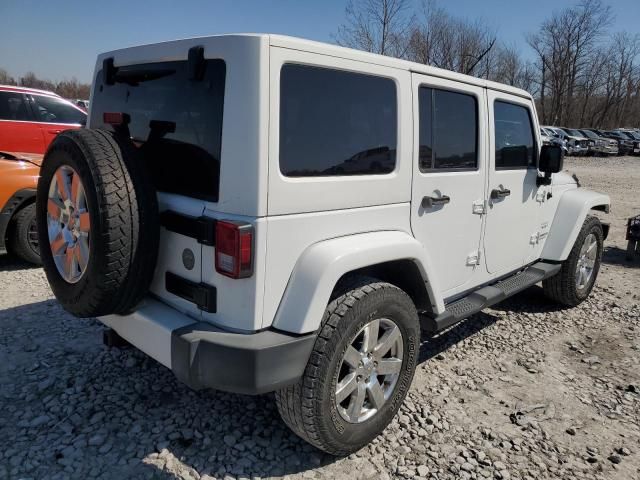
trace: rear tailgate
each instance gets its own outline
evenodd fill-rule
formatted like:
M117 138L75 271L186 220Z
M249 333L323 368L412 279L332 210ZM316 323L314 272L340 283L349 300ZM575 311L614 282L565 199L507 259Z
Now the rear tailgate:
M226 69L226 62L221 59L203 59L199 79L194 79L185 48L184 60L137 64L118 66L117 53L112 61L108 58L96 75L89 127L109 129L130 140L137 153L136 161L142 161L157 191L162 224L158 260L150 292L164 302L197 319L202 319L202 311L208 309L201 300L206 297L208 287L202 285L202 239L190 233L198 229L207 202L217 202L220 188L220 164ZM164 221L168 218L178 222Z

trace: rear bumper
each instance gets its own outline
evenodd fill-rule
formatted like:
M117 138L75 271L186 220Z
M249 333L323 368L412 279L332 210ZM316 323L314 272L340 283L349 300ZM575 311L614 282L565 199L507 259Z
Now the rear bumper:
M148 299L142 307L132 314L125 316L112 315L99 318L103 323L112 328L123 338L162 364L171 369L178 379L194 389L212 388L224 391L246 394L260 394L277 390L298 380L302 376L316 339L316 334L302 335L292 335L271 329L249 334L230 332L214 326L206 322L199 322L156 300Z

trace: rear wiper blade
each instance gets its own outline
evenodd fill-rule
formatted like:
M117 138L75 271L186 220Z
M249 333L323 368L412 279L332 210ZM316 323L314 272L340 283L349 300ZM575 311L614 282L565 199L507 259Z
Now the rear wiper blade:
M177 70L173 69L168 69L150 68L142 69L138 68L129 70L119 68L114 76L114 83L125 83L134 86L142 82L154 80L175 74Z

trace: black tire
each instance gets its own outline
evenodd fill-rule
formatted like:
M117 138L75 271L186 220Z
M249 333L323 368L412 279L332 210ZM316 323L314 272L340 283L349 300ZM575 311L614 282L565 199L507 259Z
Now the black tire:
M276 392L276 401L281 417L291 430L303 439L318 448L333 455L346 455L360 449L383 431L395 416L409 389L415 372L420 340L420 328L416 308L408 295L396 286L369 278L360 277L359 281L338 297L331 301L325 312L318 337L302 379L297 383ZM335 388L343 355L351 341L361 328L374 318L389 318L399 327L402 334L404 356L398 379L388 399L375 415L361 423L349 423L338 413L335 396Z
M547 297L561 304L572 307L576 306L585 300L591 292L595 283L600 268L603 249L604 236L601 224L597 217L587 216L569 255L567 259L562 263L562 267L559 273L552 277L543 281L543 288ZM597 252L593 272L589 280L582 288L578 288L575 278L581 249L586 239L591 233L595 236L597 243Z
M9 239L9 251L27 262L37 265L41 265L37 238L36 223L36 205L33 203L23 208L16 213L12 219L13 223ZM36 238L32 238L35 234Z
M38 185L36 208L42 260L49 283L56 297L67 311L79 317L86 317L128 313L139 303L148 290L156 265L159 237L159 217L156 193L144 174L133 147L113 134L103 130L80 129L61 133L52 143L45 156ZM47 223L47 199L52 178L58 168L64 164L77 171L85 191L91 227L89 238L89 256L86 270L77 283L69 283L60 274L55 264L48 240Z

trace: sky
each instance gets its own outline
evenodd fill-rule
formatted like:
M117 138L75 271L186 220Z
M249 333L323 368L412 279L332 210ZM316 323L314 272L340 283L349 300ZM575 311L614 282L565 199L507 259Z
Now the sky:
M101 52L134 45L212 34L252 32L285 34L321 41L333 42L332 36L343 21L347 0L112 0L105 1L84 0L0 0L0 66L16 78L31 70L40 77L58 81L74 77L83 82L91 81L96 56ZM496 30L499 39L505 43L516 46L526 58L531 52L524 39L526 33L535 31L544 19L563 7L576 3L566 0L440 0L439 4L455 15L471 19L478 19ZM608 0L615 13L614 31L624 30L640 34L640 0Z

